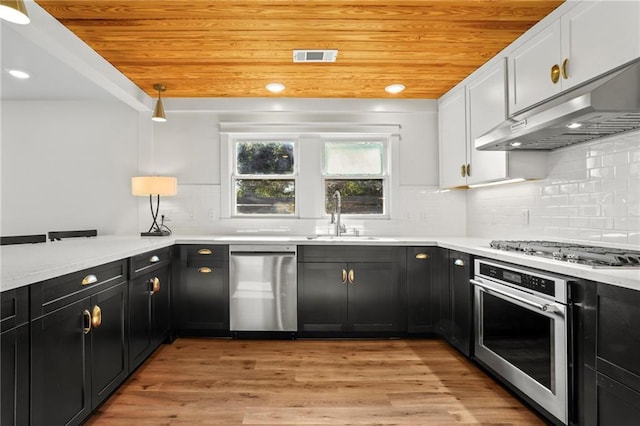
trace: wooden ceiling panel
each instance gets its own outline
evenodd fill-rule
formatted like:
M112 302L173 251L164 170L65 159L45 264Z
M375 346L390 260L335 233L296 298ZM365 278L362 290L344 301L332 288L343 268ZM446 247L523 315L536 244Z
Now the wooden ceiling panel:
M35 0L44 8L150 95L154 96L153 83L163 83L167 88L164 97L242 97L361 98L438 98L505 47L560 4L562 0L284 0ZM339 49L337 63L297 64L292 62L292 49ZM286 84L287 90L273 96L263 87L272 80ZM388 95L383 88L390 83L403 83L408 88L400 94Z

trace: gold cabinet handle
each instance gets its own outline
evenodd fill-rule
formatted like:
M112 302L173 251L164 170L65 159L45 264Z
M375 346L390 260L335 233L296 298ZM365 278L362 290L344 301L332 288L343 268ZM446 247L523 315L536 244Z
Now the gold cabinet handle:
M84 319L86 325L83 326L83 332L86 336L91 330L92 326L92 319L91 314L86 308L83 312Z
M559 80L560 76L560 67L556 64L554 64L551 68L551 74L550 72L551 81L555 84L557 84Z
M350 284L354 284L355 280L355 274L353 269L352 268L349 272L348 276L349 282Z
M81 283L83 286L86 285L92 284L97 282L98 280L96 276L96 275L91 274L89 275L88 275L83 278Z
M466 167L466 174L469 178L471 176L470 165L471 164L467 164Z
M208 267L200 267L198 270L199 273L211 273L212 271L212 269Z
M101 326L102 321L101 312L101 308L97 305L95 305L92 310L91 321L93 328L97 328Z
M153 255L149 260L150 263L156 263L160 261L160 259L157 255Z
M342 269L342 277L341 281L342 283L346 283L347 281L347 271L344 269Z
M466 177L466 166L464 163L462 166L461 164L461 168L460 171L461 177Z
M562 76L564 79L568 79L568 69L569 59L567 58L565 58L562 63L561 68L561 72Z
M210 255L212 254L212 250L208 249L200 249L199 251L198 249L198 254L201 255Z
M465 264L465 262L461 259L455 259L454 264L456 266L463 267Z
M424 260L429 259L430 256L426 253L417 253L415 256L416 259L420 260Z
M160 281L158 277L153 277L155 278L149 279L149 283L151 288L150 291L150 295L152 295L160 291Z

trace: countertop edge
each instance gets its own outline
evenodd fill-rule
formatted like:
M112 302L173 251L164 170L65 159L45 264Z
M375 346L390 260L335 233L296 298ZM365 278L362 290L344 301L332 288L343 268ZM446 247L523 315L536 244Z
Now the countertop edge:
M366 237L349 237L338 239L309 239L305 236L284 237L250 236L203 236L178 235L174 236L154 238L107 236L16 246L1 246L0 251L2 278L0 285L0 291L6 291L111 262L127 258L150 251L178 244L280 244L313 245L377 245L410 246L435 246L511 263L555 273L636 290L640 290L640 269L598 269L515 253L496 250L489 247L489 239L469 237L377 237L373 239ZM33 267L33 258L43 259L39 267ZM7 268L6 264L11 264L12 268Z

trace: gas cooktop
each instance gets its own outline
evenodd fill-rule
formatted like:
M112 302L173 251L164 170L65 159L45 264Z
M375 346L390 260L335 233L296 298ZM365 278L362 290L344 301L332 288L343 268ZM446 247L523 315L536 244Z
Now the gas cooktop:
M603 247L592 246L580 244L549 241L524 241L502 240L493 240L490 244L491 248L507 251L518 252L529 255L547 258L590 266L596 268L625 267L627 268L640 267L640 251Z

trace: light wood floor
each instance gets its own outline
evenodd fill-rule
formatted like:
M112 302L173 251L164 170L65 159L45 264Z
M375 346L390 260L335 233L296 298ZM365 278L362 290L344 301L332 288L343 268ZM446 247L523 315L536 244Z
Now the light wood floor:
M180 338L171 345L163 345L99 410L87 424L93 425L188 424L246 425L329 424L476 425L542 425L542 421L508 393L445 343L437 340L332 340L262 341Z

